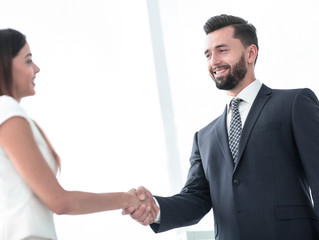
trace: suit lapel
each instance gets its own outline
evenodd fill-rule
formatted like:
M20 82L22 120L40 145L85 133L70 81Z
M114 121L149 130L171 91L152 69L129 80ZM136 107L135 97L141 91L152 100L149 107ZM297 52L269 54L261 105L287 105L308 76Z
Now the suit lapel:
M227 129L226 125L227 111L227 104L224 111L224 112L219 119L217 123L217 127L215 129L219 145L225 157L232 168L233 168L233 159L229 148L228 137Z
M243 128L242 134L239 146L238 155L238 160L235 166L235 170L240 160L252 130L258 117L260 114L264 106L269 99L271 95L271 89L266 86L263 84L250 110Z

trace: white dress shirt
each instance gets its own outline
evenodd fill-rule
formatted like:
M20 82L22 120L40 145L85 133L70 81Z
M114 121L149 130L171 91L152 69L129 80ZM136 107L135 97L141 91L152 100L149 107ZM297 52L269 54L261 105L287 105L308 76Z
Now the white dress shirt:
M250 84L239 93L235 98L239 98L243 100L239 105L238 107L239 113L241 117L242 127L242 129L244 125L249 112L254 101L262 85L260 81L256 80ZM231 100L234 98L230 96L227 96L227 104L228 108L227 113L227 125L228 135L229 133L230 128L231 112Z

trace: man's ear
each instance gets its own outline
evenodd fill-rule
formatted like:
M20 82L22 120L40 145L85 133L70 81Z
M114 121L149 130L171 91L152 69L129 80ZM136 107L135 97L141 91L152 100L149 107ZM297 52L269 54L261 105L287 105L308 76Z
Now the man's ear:
M254 63L255 60L257 56L257 49L256 45L253 44L251 45L247 48L248 52L248 57L247 59L249 63Z

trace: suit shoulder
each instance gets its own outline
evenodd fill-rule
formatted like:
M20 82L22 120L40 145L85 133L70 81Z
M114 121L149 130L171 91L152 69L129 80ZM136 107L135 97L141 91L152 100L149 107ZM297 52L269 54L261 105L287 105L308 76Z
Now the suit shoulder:
M311 89L307 88L298 88L294 89L272 89L272 92L273 96L279 96L282 98L286 98L295 99L302 95L309 96L317 98L316 95Z
M283 95L295 95L299 93L299 92L303 90L303 88L298 88L294 89L272 89L272 93L274 94Z
M272 93L277 94L294 95L304 92L309 92L313 93L313 91L311 89L307 88L297 88L293 89L271 89L272 91Z

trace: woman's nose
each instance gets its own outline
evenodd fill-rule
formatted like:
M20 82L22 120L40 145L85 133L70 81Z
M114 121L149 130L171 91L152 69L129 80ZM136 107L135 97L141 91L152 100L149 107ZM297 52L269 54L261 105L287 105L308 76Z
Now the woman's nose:
M34 66L35 73L37 73L41 70L40 69L35 63Z

